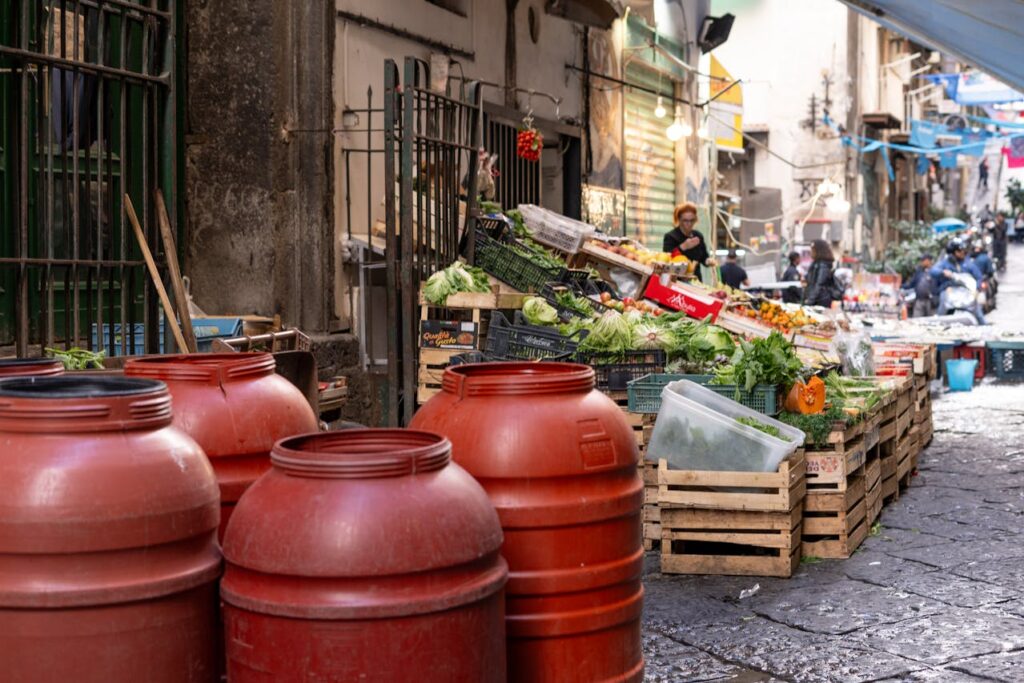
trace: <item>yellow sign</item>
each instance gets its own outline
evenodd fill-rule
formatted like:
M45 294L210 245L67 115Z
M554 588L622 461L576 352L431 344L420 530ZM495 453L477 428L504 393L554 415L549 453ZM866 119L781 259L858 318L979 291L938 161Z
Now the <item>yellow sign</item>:
M742 117L743 105L741 84L735 82L733 78L714 55L710 55L710 94L713 101L709 104L709 128L718 149L722 151L743 152L742 125Z

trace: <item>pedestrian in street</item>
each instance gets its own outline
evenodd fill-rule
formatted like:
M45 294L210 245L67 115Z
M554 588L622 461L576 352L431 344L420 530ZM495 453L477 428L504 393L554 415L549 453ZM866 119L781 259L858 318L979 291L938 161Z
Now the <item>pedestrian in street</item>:
M782 276L781 281L788 282L793 281L800 282L802 278L798 265L800 261L800 253L793 251L788 256L789 264ZM801 297L801 290L797 287L789 287L783 290L782 299L784 303L800 303Z
M720 269L722 282L733 289L740 289L742 286L750 284L747 272L737 262L738 255L734 249L729 249L727 256L726 263L722 265Z
M912 311L912 317L924 317L931 316L934 311L933 295L935 287L930 271L933 265L933 259L931 255L926 253L921 255L919 265L905 288L915 291L915 299Z
M989 170L987 158L982 158L978 168L979 170L979 177L978 186L979 188L984 187L987 191L988 187L988 182Z
M966 262L967 251L964 242L958 238L954 238L946 245L946 256L932 267L930 272L935 284L935 293L938 297L938 315L946 315L950 309L948 298L949 289L957 284L955 274L968 274L980 284L981 276L974 265ZM980 304L976 301L966 310L974 315L978 324L985 325L986 321Z
M1017 215L1014 225L1015 234L1014 236L1014 240L1017 244L1024 242L1024 211L1020 211Z
M704 237L695 227L697 220L697 206L690 201L676 206L673 217L675 227L664 235L662 251L674 255L682 255L692 262L710 267L718 264L709 254ZM702 280L699 267L695 272L697 279Z
M970 260L982 278L987 278L995 273L995 267L992 260L984 246L984 242L980 239L977 239L972 242L972 246Z
M998 270L1005 271L1008 240L1008 234L1009 228L1004 211L1000 212L996 215L994 224L991 230L993 241L993 255L998 264Z
M808 305L831 307L833 302L841 301L844 289L839 283L835 275L834 266L834 256L829 243L822 239L817 239L812 242L811 250L813 261L808 272L803 304Z

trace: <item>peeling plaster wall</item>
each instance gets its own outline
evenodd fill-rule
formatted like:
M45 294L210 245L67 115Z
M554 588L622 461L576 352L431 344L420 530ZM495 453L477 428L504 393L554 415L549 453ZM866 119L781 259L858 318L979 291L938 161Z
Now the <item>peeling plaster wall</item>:
M294 3L253 0L246 2L189 1L186 10L187 74L186 185L186 273L191 279L194 300L209 314L280 314L284 322L310 332L327 331L332 304L333 167L330 130L332 121L331 64L334 36L333 3L328 0ZM284 129L310 129L286 135Z

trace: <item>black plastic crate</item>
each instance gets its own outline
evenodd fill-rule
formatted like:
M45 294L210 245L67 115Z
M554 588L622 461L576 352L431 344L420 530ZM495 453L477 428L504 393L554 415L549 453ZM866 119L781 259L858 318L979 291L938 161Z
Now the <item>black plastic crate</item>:
M544 285L551 281L558 281L564 276L565 268L546 267L533 261L518 250L527 248L519 246L516 242L502 243L490 237L483 230L477 230L475 236L475 265L496 278L522 292L540 292Z
M1024 381L1024 343L1018 342L988 342L989 357L989 374L995 374L998 379Z
M575 361L592 366L595 372L595 384L599 390L607 392L626 392L630 382L652 374L663 373L667 362L667 356L663 350L635 350L621 353L577 352Z
M569 360L575 354L579 341L585 335L579 334L570 337L564 336L552 328L519 324L512 325L500 311L493 311L487 333L485 352L491 356L499 356L505 359L516 360L562 359Z

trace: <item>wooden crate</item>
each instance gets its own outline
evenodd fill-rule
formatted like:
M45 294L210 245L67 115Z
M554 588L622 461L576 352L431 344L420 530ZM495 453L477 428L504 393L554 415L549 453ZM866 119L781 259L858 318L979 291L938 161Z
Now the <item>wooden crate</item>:
M435 395L441 391L443 373L448 366L451 356L466 352L465 350L421 348L419 352L419 360L417 402L423 404L430 400Z
M846 558L856 549L866 536L862 531L867 523L867 507L865 499L865 477L864 473L851 477L847 487L843 492L829 493L809 492L805 500L802 542L804 546L803 552L808 555L826 558Z
M913 408L909 408L898 416L896 428L896 436L899 438L904 436L912 426L915 414L915 410Z
M671 574L703 574L790 577L799 565L801 558L801 530L802 506L798 503L792 510L784 512L740 511L715 509L663 508L661 512L662 543L661 550L661 572Z
M681 507L741 511L790 512L803 498L806 491L806 466L805 453L799 448L781 463L777 472L737 472L682 470L670 470L663 459L658 464L658 502L661 507Z
M861 474L866 461L867 450L861 437L854 438L854 440L836 444L833 450L806 450L805 455L807 463L807 492L842 492L846 490L852 477Z
M865 500L867 511L867 522L869 529L877 521L880 516L883 502L882 497L882 483L880 477L874 485L868 488L865 494Z
M661 535L660 522L660 508L658 504L658 467L656 463L640 458L639 465L644 485L644 494L641 525L645 551L660 548Z
M874 486L880 482L882 477L881 475L882 471L880 458L872 458L865 466L865 472L864 476L865 480L865 491L871 490Z
M627 422L630 426L634 433L634 439L642 458L651 433L656 415L651 415L640 413L634 413L630 412L624 408L623 413Z

